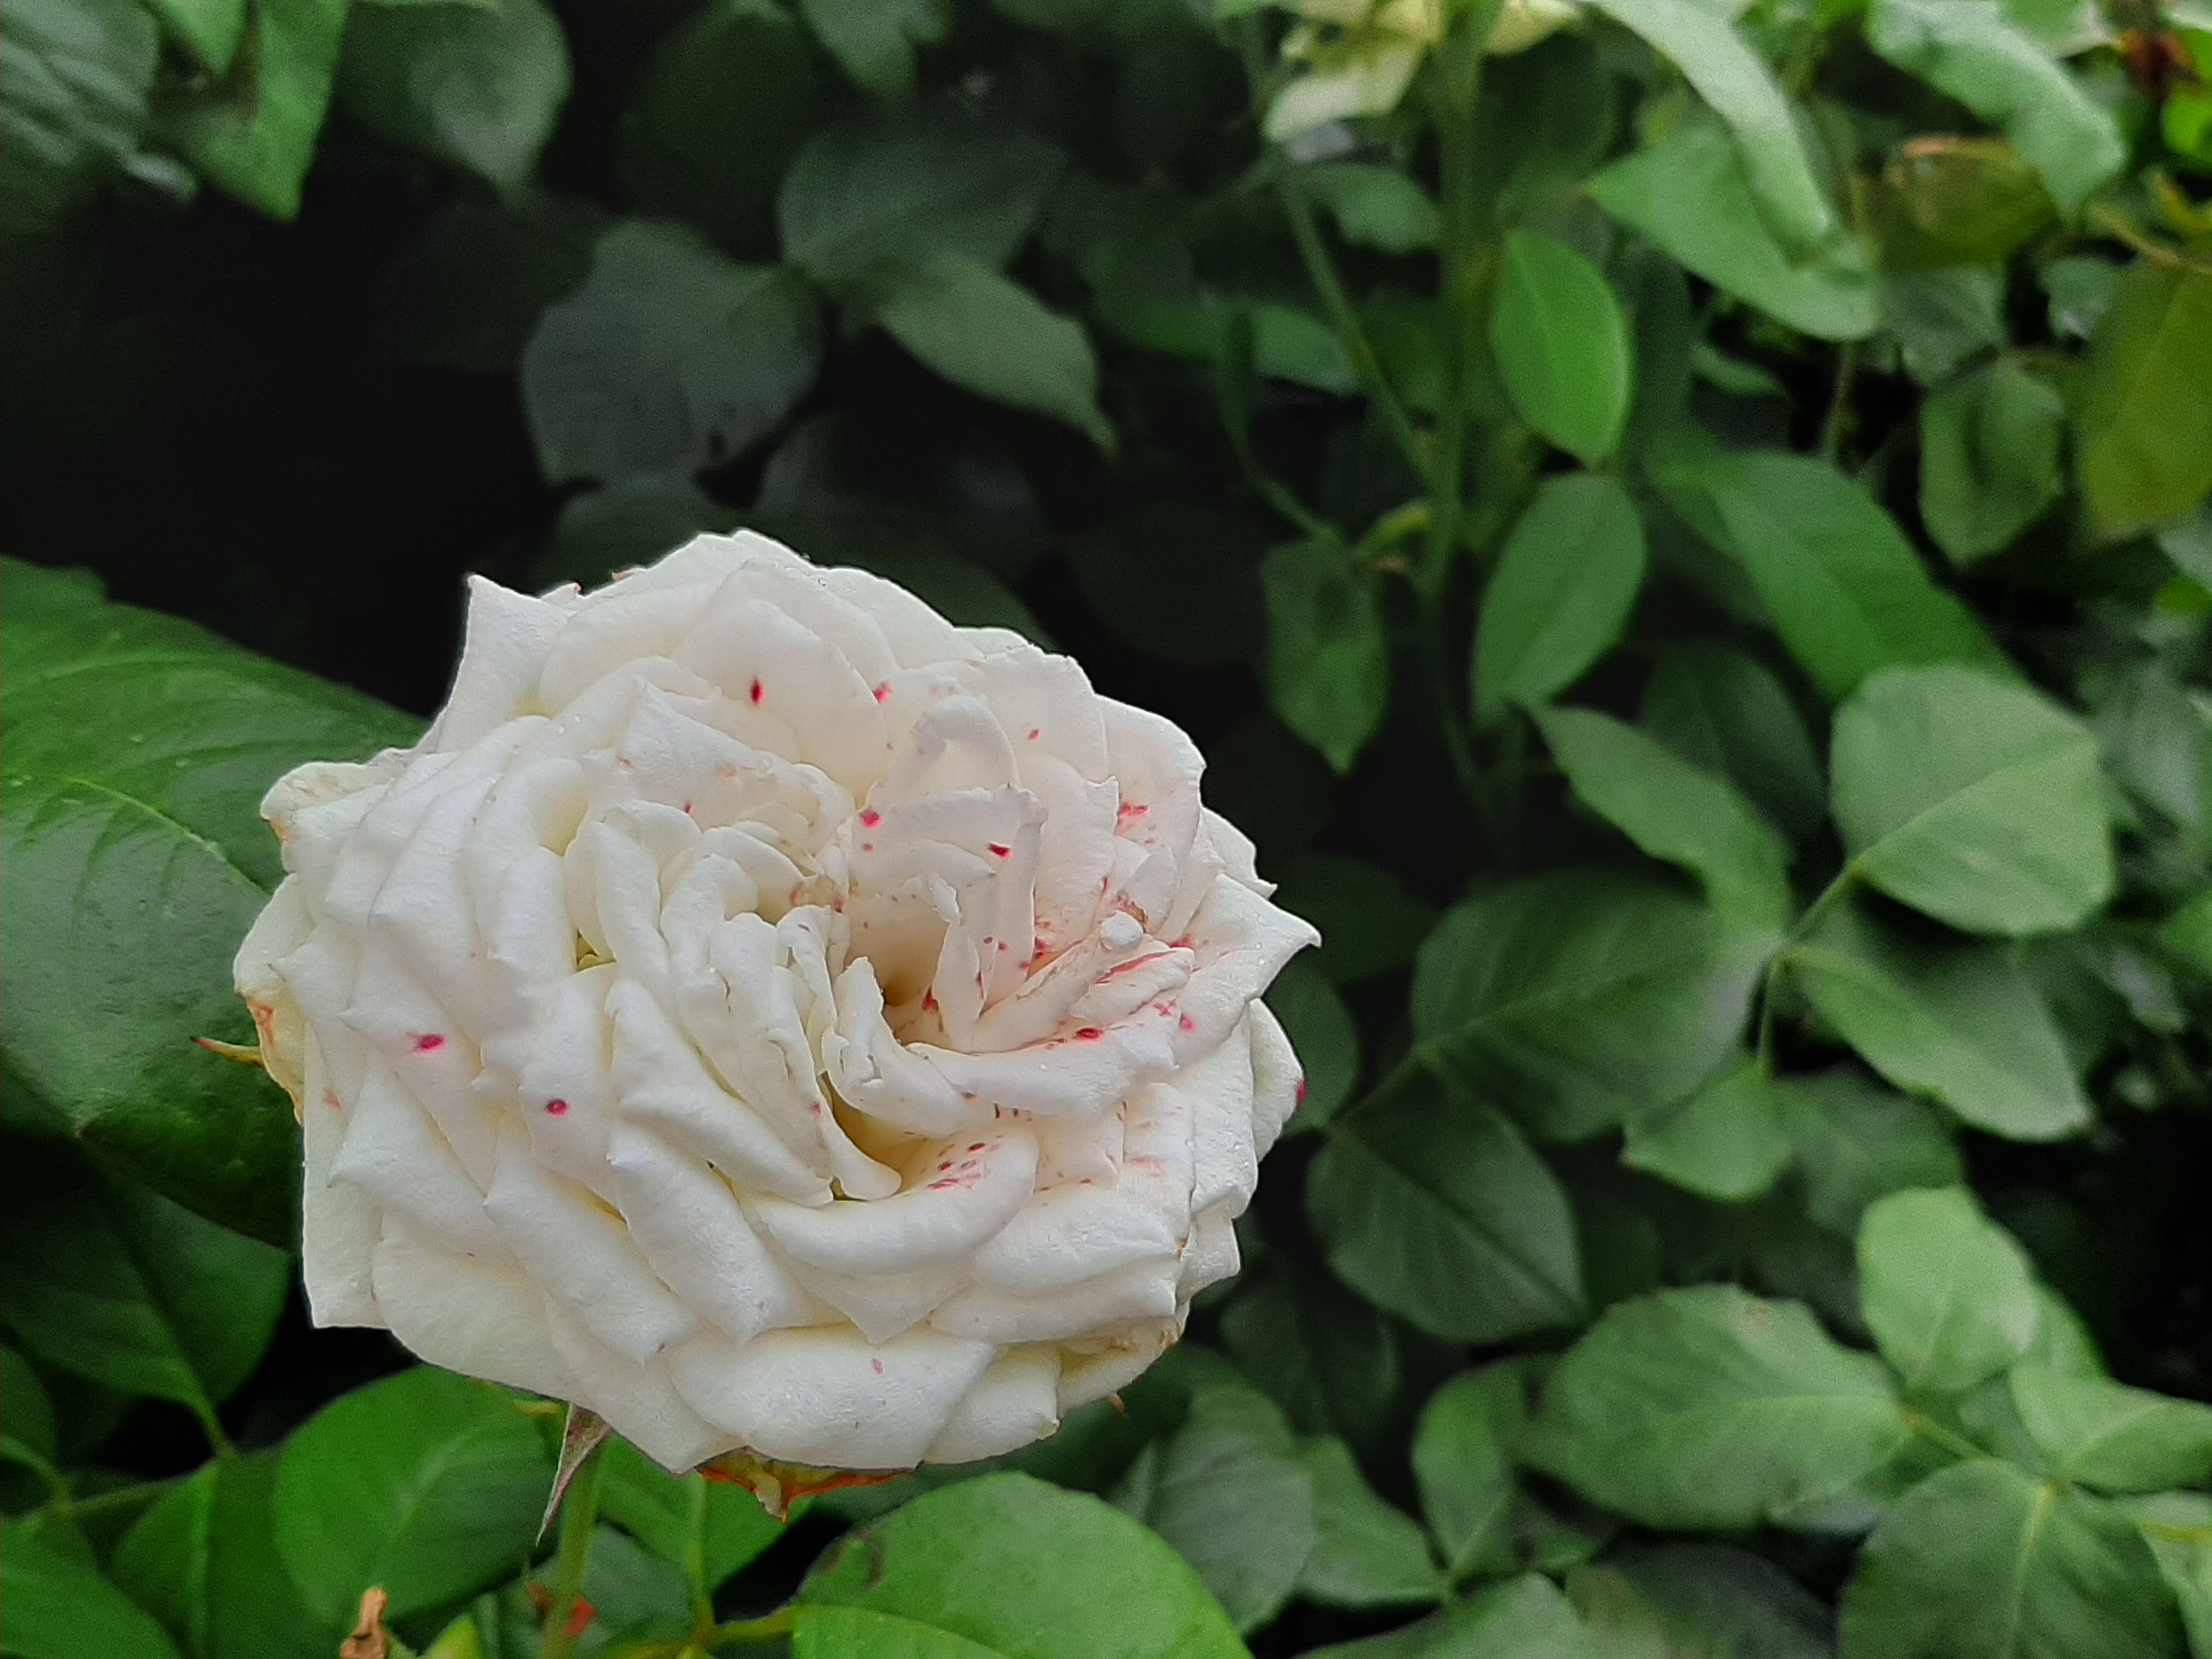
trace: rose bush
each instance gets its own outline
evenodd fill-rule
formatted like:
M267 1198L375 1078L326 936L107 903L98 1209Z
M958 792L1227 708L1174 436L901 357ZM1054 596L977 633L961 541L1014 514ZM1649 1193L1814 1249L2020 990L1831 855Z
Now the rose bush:
M1200 755L1174 725L1094 693L1079 665L1001 629L956 628L896 585L858 569L818 569L764 537L706 537L597 591L531 598L478 579L453 696L419 745L289 773L265 801L289 874L239 953L236 979L305 1127L304 1275L317 1323L386 1327L426 1360L585 1405L672 1470L734 1449L833 1468L894 1468L989 1457L1051 1433L1063 1413L1127 1383L1180 1334L1193 1294L1237 1269L1236 1218L1301 1087L1297 1059L1259 994L1316 931L1267 902L1248 839L1200 802Z

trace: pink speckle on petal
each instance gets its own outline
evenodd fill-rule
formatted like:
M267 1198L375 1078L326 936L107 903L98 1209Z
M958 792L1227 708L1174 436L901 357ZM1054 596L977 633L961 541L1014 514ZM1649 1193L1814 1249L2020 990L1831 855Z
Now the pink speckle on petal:
M995 857L1005 858L1010 855L1011 849L1009 846L999 843L988 843L988 851Z
M1097 1041L1103 1037L1104 1032L1098 1027L1085 1027L1078 1030L1075 1035L1078 1040L1085 1041Z
M874 1374L880 1376L884 1374L884 1362L878 1358L872 1358L872 1367Z
M1294 1099L1301 1103L1305 1097L1308 1091L1307 1079L1302 1075L1295 1081Z
M434 1052L444 1045L446 1038L441 1034L425 1034L416 1037L413 1044L416 1053L428 1053Z
M872 828L881 822L881 813L873 809L865 809L859 816L859 820L863 826Z
M568 1103L561 1098L553 1098L545 1103L544 1110L548 1115L557 1116L564 1115L569 1110Z
M891 688L888 681L875 686L873 692L874 698L879 704L887 701L891 694Z
M1141 804L1130 803L1122 805L1119 810L1117 817L1123 820L1139 818L1147 816L1149 810L1148 806Z
M1194 1031L1196 1028L1196 1022L1193 1017L1185 1012L1181 1018L1179 1022L1180 1029L1186 1032Z
M757 707L763 700L764 690L762 680L756 678L751 681L750 690L750 701Z
M694 803L687 802L683 805L682 811L687 815L692 814L694 808Z

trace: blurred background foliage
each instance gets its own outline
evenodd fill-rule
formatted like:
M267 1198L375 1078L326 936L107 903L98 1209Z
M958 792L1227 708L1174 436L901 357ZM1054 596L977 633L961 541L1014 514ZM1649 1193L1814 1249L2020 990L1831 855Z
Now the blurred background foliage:
M417 1368L375 1334L308 1332L289 1268L295 1133L274 1089L186 1039L251 1040L226 965L277 867L253 804L285 765L409 740L444 693L468 570L525 588L600 579L702 530L750 526L1078 656L1102 690L1177 719L1211 758L1206 788L1328 940L1271 993L1309 1067L1310 1093L1240 1234L1248 1266L1153 1376L1013 1463L1058 1487L931 1474L818 1500L780 1530L741 1493L610 1459L577 1651L659 1653L784 1638L814 1655L889 1651L886 1619L1013 1653L1088 1654L1139 1603L1199 1652L1428 1654L2107 1659L2212 1651L2212 11L2191 0L13 0L0 14L0 461L9 519L5 660L4 1652L27 1659L328 1655L376 1582L398 1635L452 1659L536 1654L548 1595L535 1535L556 1426L539 1407ZM1031 1563L964 1624L911 1587L988 1551ZM823 1548L854 1524L915 1576L858 1577Z

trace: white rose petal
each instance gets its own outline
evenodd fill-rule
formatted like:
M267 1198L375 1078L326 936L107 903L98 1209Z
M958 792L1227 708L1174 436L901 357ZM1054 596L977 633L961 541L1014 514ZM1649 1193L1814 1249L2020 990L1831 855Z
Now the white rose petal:
M599 591L528 598L477 580L453 696L421 744L367 763L301 767L266 799L289 873L236 961L270 1073L294 1094L305 1125L304 1274L319 1323L382 1325L428 1361L584 1405L671 1469L731 1452L858 1470L990 1457L1052 1432L1064 1412L1128 1382L1179 1334L1194 1293L1237 1270L1233 1227L1301 1085L1289 1042L1257 998L1313 929L1269 904L1247 839L1200 803L1199 752L1172 724L1096 695L1079 667L1001 630L954 628L905 591L858 570L822 570L758 536L705 537Z

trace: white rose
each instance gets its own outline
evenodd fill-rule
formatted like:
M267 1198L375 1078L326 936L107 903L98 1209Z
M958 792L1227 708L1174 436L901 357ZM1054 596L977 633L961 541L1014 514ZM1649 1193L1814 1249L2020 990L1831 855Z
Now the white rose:
M744 1447L770 1459L862 1470L981 1459L1049 1434L1066 1411L1127 1383L1179 1335L1193 1293L1237 1269L1232 1223L1302 1085L1291 1047L1258 995L1314 930L1267 902L1247 839L1200 803L1200 755L1173 724L1095 694L1078 665L1001 630L955 628L896 585L744 535L705 538L594 592L526 597L477 580L453 696L416 748L293 771L265 800L289 872L236 961L271 1073L294 1093L305 1127L304 1273L317 1323L386 1327L425 1360L584 1405L672 1470Z

